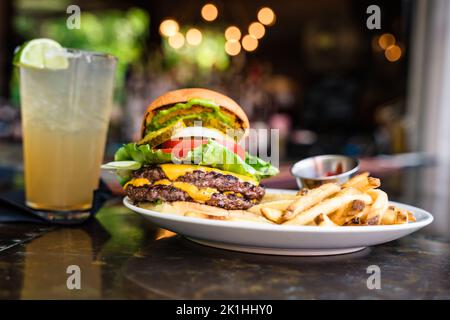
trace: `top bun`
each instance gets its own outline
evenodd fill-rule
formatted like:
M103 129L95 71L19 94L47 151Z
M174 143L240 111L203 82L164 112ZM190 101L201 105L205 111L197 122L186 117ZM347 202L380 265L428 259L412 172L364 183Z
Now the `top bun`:
M159 108L190 100L195 98L211 100L221 107L236 115L236 116L241 122L241 129L247 132L249 128L249 121L245 113L239 105L232 99L222 94L212 90L200 88L186 88L167 92L160 96L152 102L150 103L144 116L141 131L141 136L144 137L145 133L146 119Z

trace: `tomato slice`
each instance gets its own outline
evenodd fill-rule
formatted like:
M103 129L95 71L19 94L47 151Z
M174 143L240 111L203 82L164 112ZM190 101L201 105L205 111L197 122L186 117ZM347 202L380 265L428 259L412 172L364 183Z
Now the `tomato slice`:
M175 148L175 147L184 149L188 149L190 150L208 142L208 140L204 139L178 139L174 140L169 140L165 142L161 145L163 149L164 148Z
M177 139L175 140L169 140L165 142L161 145L163 152L171 153L175 152L174 156L183 158L183 157L187 156L188 152L193 149L201 145L208 143L208 140L204 139ZM218 140L214 140L221 144L244 160L245 160L245 150L239 145L232 141Z
M183 158L187 156L189 150L188 149L172 148L163 148L165 149L160 149L162 152L171 154L177 158Z
M165 142L161 145L162 149L161 150L166 153L171 153L177 158L182 158L186 157L191 150L201 145L205 144L209 141L205 139L178 139L174 140L169 140Z
M236 143L232 141L220 141L216 140L216 141L224 146L229 150L236 154L237 155L243 160L245 160L245 151L241 146Z

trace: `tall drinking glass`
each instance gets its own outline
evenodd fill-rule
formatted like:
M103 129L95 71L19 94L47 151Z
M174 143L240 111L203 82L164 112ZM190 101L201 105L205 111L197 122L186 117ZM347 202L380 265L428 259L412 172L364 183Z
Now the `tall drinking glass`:
M64 222L86 218L93 199L93 192L98 186L101 164L103 157L112 104L113 86L116 58L110 55L63 48L62 52L67 63L65 68L55 70L20 67L20 86L22 115L26 202L29 207L39 210L47 218Z

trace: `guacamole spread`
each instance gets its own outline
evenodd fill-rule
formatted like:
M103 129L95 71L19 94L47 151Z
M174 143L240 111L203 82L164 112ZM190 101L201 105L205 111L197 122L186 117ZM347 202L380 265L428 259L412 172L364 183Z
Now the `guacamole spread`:
M228 111L223 109L212 101L204 99L191 99L184 103L178 103L170 107L161 110L157 110L154 115L150 115L146 120L146 125L145 134L155 131L167 126L173 125L181 120L188 126L192 126L197 121L202 121L202 126L216 128L224 132L228 129L235 129L236 122L236 116Z

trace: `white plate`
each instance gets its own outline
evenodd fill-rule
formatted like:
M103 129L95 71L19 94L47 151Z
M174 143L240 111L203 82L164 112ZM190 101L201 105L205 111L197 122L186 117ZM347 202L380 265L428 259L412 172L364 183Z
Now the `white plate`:
M162 228L170 230L186 237L191 240L201 244L224 249L246 252L265 254L286 255L328 255L349 253L361 250L368 246L385 243L403 237L424 227L432 222L433 218L431 214L419 208L395 202L390 202L391 204L411 211L416 218L416 222L398 225L329 227L276 225L253 222L242 222L211 220L158 212L138 207L132 204L126 196L123 201L125 206L142 215L148 220ZM296 191L275 189L267 189L266 193L294 193Z

